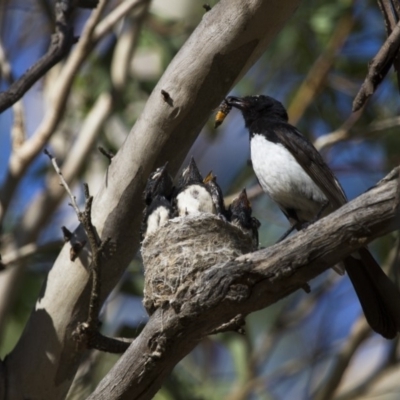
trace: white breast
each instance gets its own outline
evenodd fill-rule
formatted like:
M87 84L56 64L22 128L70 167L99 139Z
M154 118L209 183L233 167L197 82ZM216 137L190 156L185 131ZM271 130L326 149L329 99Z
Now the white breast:
M216 213L212 198L209 192L203 187L199 185L191 185L185 190L178 194L176 201L179 216L182 216L200 213Z
M157 208L150 214L150 215L147 220L147 227L145 235L146 236L150 234L155 232L169 220L169 212L165 207L161 206Z
M292 155L282 144L270 142L263 135L257 134L251 138L250 146L251 148L251 158L254 171L263 189L280 207L294 209L299 217L304 221L308 221L312 219L316 216L322 205L327 200L324 194L304 170L299 165L296 160Z

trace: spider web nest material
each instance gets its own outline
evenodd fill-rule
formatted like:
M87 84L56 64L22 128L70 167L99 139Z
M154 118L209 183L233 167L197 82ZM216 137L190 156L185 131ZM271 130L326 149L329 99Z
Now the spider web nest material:
M147 236L143 242L141 250L144 267L145 282L143 303L150 316L158 308L167 304L173 304L176 297L194 295L188 289L193 288L196 280L205 271L217 264L227 262L253 250L252 237L245 233L239 228L213 214L200 214L193 216L179 217L170 220L156 232Z

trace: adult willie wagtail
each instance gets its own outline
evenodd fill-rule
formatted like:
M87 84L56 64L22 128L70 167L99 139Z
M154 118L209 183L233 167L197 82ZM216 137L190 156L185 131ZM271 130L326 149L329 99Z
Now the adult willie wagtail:
M294 227L300 230L306 222L314 221L316 217L326 215L342 206L347 200L342 188L332 172L313 145L293 126L288 123L288 115L282 104L271 97L261 95L240 98L231 96L225 99L227 104L240 110L250 135L250 146L252 166L262 188L279 206ZM367 320L372 329L388 339L395 337L400 330L400 293L396 287L381 269L365 246L343 260L344 265L356 292Z
M203 182L203 178L198 169L193 157L192 157L188 167L183 170L182 175L179 181L175 199L175 205L179 216L191 215L201 213L211 213L215 215L216 211L210 191Z

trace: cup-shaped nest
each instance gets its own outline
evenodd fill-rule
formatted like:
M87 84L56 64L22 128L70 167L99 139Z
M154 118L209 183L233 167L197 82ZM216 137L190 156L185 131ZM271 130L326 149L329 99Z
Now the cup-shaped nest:
M200 214L193 216L179 217L170 220L157 231L147 236L143 242L141 250L145 272L144 305L150 316L158 307L173 304L178 295L184 294L186 301L190 295L190 289L198 277L207 270L217 264L227 262L253 250L253 241L251 235L245 233L239 228L213 214Z

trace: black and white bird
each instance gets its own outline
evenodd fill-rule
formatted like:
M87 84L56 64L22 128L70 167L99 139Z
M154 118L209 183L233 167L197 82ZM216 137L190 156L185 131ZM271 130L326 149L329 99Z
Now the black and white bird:
M155 232L161 227L167 223L169 219L173 218L173 209L170 201L166 199L166 197L160 195L156 195L156 197L152 201L150 205L146 208L144 217L143 219L141 232L142 240L151 234Z
M253 241L253 248L254 250L258 249L259 241L258 229L261 224L256 218L252 216L252 208L249 199L248 200L246 189L243 189L239 196L233 200L228 209L229 219L232 224L238 227L245 233L251 236Z
M198 169L193 157L192 157L188 167L182 171L182 175L179 181L175 199L175 205L178 215L181 216L194 215L200 213L211 213L215 215L216 211L211 194L206 186L203 182L203 178Z
M224 220L228 220L227 219L228 214L225 206L224 199L221 187L218 184L215 176L211 170L203 180L203 182L211 195L214 204L215 210L217 215Z
M260 95L261 96L233 97L226 98L227 104L240 110L250 135L250 146L252 166L262 188L277 204L295 228L300 229L306 224L337 209L348 202L342 188L332 172L313 145L293 126L288 123L288 115L282 104L271 97ZM386 338L394 338L400 330L400 293L396 287L381 269L365 246L352 255L342 260L356 292L367 320L371 328Z
M154 198L158 195L163 196L170 200L174 189L173 180L167 170L168 162L163 166L158 168L157 167L156 171L152 172L149 177L147 181L145 189L143 193L143 198L147 206L149 206Z
M145 208L141 226L141 241L147 236L155 232L169 220L174 215L171 199L174 188L172 179L167 170L167 163L164 166L159 168L149 176L143 195L146 206Z

